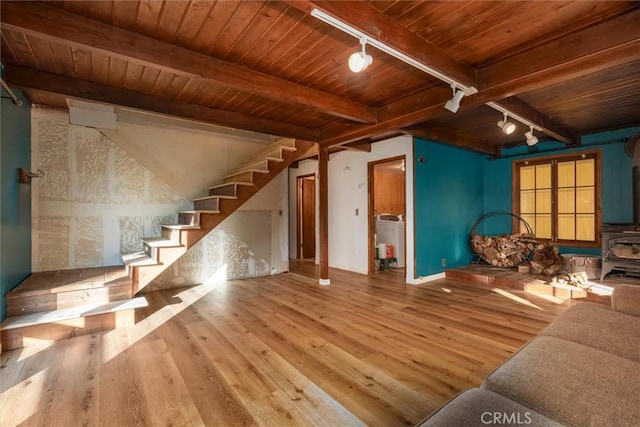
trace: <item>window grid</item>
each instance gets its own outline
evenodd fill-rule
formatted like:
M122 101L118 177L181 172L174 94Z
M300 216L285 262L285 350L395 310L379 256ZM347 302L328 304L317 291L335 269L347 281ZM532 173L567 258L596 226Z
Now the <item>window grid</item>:
M565 245L594 247L599 246L600 236L600 150L570 155L513 162L513 200L514 212L529 222L538 238ZM544 208L540 203L550 203L539 192L550 189L551 206L550 213L539 211ZM544 185L546 178L539 175L544 167L550 168L550 186ZM524 231L524 225L514 220L514 230ZM534 183L524 182L528 179ZM534 193L532 198L528 192ZM528 175L523 180L523 174ZM546 228L550 224L550 231Z

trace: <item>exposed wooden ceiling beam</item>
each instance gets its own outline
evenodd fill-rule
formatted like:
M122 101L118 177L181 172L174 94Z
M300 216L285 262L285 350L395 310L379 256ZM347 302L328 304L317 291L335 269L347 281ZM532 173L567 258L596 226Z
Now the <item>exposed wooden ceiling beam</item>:
M5 80L11 85L23 89L56 94L70 97L96 101L185 118L217 125L261 133L312 141L319 141L316 132L298 126L269 120L251 117L243 114L219 110L160 97L130 90L112 87L55 74L48 73L27 68L5 64Z
M545 134L565 144L572 145L577 143L577 138L572 131L562 124L541 113L515 96L499 100L497 103L503 108L540 126Z
M366 152L370 152L371 150L371 142L370 140L366 140L364 141L359 141L343 145L342 147L348 150L355 151Z
M640 10L635 10L626 14L571 34L563 38L545 43L531 50L535 55L530 58L528 52L503 60L479 70L480 86L478 94L464 98L461 104L461 110L472 108L491 102L502 104L504 99L514 108L525 110L523 103L512 97L518 94L555 85L573 78L637 60L640 49ZM333 145L346 143L369 137L387 130L402 128L420 123L443 114L449 114L443 107L451 95L449 90L438 87L431 87L423 91L390 104L379 109L379 122L369 126L354 126L335 125L324 130L321 135L322 144ZM569 129L529 107L523 116L541 127L545 133L568 144L576 143L575 137ZM514 72L504 71L511 67L515 67Z
M274 100L316 109L325 113L363 123L376 123L378 114L375 109L356 102L265 74L120 28L115 27L41 3L29 2L15 3L1 2L1 28L14 30L53 41L75 46L108 55L114 55L129 61L191 77L197 77L238 90Z
M559 39L553 40L477 70L479 84L483 94L491 98L506 97L558 84L577 77L637 60L640 52L640 9L635 9L623 15L571 34Z
M495 156L499 155L499 150L497 147L483 144L476 140L463 137L453 133L445 129L441 128L428 127L428 125L417 125L403 130L415 137L420 137L426 139L469 150L488 155Z
M455 59L440 49L399 24L390 17L363 2L293 0L286 3L304 12L309 13L316 7L322 10L361 32L430 67L445 75L468 86L477 86L475 73L472 68Z

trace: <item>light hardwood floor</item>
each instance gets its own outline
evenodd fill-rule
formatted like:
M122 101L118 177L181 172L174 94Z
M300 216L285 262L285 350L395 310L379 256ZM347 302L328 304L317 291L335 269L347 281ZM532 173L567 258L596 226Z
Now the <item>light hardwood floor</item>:
M484 377L567 307L569 303L557 304L517 291L497 290L449 278L417 286L403 284L400 275L381 274L370 277L331 269L331 287L318 286L313 264L291 262L296 273L204 285L195 288L147 293L150 306L138 313L138 323L132 327L2 353L0 368L0 425L93 425L116 426L145 425L215 425L318 426L367 425L386 426L415 424L459 391L479 385Z

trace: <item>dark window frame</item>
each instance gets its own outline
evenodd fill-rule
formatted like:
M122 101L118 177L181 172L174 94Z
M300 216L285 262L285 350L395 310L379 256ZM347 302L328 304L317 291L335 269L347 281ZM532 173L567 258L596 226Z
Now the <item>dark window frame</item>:
M552 224L551 228L552 234L551 239L537 239L542 242L548 242L556 246L582 247L589 248L597 248L601 247L601 215L602 207L601 196L602 192L601 177L601 150L594 150L560 155L517 160L512 161L512 201L513 211L516 215L520 215L520 168L524 166L532 166L546 164L551 164L552 176L551 174L552 206L551 216ZM574 240L558 239L558 181L557 166L558 162L583 160L593 158L595 161L594 165L595 169L594 174L594 199L595 206L594 219L594 241ZM513 232L519 232L521 224L519 220L514 218L512 225Z

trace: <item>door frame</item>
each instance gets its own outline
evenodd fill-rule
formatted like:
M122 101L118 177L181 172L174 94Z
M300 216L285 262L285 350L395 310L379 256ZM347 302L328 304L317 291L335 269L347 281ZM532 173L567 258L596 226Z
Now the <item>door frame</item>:
M373 161L367 163L367 180L368 184L367 188L368 198L368 206L367 210L368 224L368 274L375 274L375 241L374 237L375 233L375 217L374 213L375 203L374 170L376 165L402 160L404 161L405 167L403 185L403 190L405 194L404 210L405 212L405 225L406 223L406 207L407 203L406 188L406 155L397 156ZM406 253L406 226L405 228L405 255Z
M302 181L311 177L317 182L317 177L315 173L311 173L309 174L301 175L296 177L296 259L303 259L302 234L302 229L303 223L302 219L303 215L302 202ZM316 212L317 207L315 190L313 199L314 203L314 212ZM314 234L316 233L315 214L313 219L314 227ZM314 259L316 254L314 249Z

